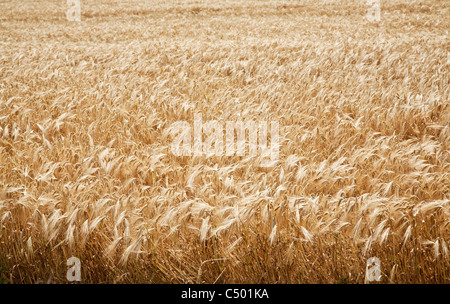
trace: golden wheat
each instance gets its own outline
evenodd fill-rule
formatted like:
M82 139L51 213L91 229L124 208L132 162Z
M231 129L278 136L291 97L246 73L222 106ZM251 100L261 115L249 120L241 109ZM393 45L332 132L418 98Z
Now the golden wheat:
M448 0L408 1L404 0L382 1L382 20L378 23L367 22L365 1L256 1L161 1L152 0L102 1L82 0L82 23L66 21L64 0L25 1L0 3L0 248L0 280L8 283L66 282L67 260L72 255L82 260L82 283L364 283L367 258L375 256L381 260L382 283L450 283L450 202L449 9ZM181 157L171 154L171 125L178 121L193 122L194 113L201 113L204 120L228 120L279 121L280 130L280 157L274 168L260 168L260 158L243 156Z

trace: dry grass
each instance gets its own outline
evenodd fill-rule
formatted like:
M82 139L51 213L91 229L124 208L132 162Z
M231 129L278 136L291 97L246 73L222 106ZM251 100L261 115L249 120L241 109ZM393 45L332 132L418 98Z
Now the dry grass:
M82 1L82 24L65 21L65 1L48 0L38 1L0 1L0 240L1 281L12 283L66 282L66 260L73 255L82 259L82 282L149 283L364 283L366 260L374 255L381 260L382 283L450 283L450 168L449 43L450 7L447 0L382 1L382 21L372 25L365 20L365 1L178 1L172 0ZM175 157L170 150L172 137L168 130L172 123L180 120L193 121L193 113L202 113L204 121L214 119L224 122L242 117L256 121L279 120L282 141L279 164L269 169L257 167L257 158L235 157Z

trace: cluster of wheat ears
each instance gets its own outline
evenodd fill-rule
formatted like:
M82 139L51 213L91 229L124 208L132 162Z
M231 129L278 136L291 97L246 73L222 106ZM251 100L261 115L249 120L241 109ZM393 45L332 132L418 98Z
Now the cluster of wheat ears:
M450 283L450 162L449 45L450 6L448 0L382 1L380 22L367 22L365 1L330 0L252 1L237 0L179 1L136 0L112 1L82 0L82 23L66 21L64 0L22 1L0 1L0 225L0 281L10 283L66 282L67 259L73 256L81 259L82 283L364 283L367 258L379 257L382 277L379 283ZM201 113L204 120L233 121L237 119L280 122L280 160L271 168L260 168L254 156L175 157L170 149L173 138L169 128L175 121L193 121L194 113Z

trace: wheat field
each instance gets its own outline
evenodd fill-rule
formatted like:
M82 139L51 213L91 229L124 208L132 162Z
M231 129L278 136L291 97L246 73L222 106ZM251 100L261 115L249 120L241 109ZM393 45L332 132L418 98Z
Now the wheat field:
M205 1L109 0L81 0L81 23L67 21L65 0L0 1L0 283L67 283L67 261L71 256L81 259L82 283L366 283L366 261L373 256L380 260L381 279L372 283L450 283L450 157L449 54L450 4L447 0L381 1L381 21L368 22L366 1L346 0L312 1L213 0ZM227 120L278 121L280 130L279 160L271 168L260 167L258 157L236 156L174 156L170 149L173 139L170 126L177 121L193 122L195 113L201 113L204 120Z

